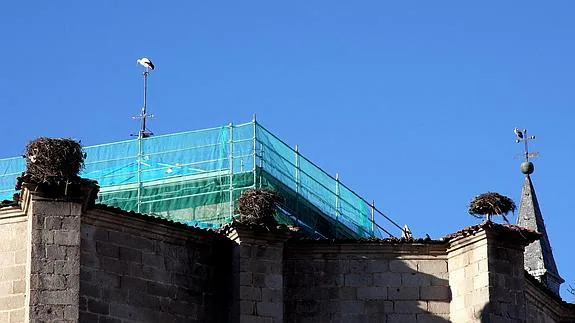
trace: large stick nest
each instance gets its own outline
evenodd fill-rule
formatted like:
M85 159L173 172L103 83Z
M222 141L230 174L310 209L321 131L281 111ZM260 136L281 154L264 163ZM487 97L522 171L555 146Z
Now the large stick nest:
M481 218L486 215L505 215L516 210L516 206L513 200L508 197L499 194L495 192L486 192L488 193L481 194L473 198L469 205L468 212L472 215L478 218Z
M241 216L240 221L255 224L264 224L277 223L273 217L276 211L276 207L281 200L278 194L268 189L248 189L243 192L238 199L237 204L238 205L237 210Z
M82 178L78 175L84 166L84 160L86 156L79 142L70 139L50 138L43 137L32 141L27 145L25 155L23 156L26 160L27 168L17 179L16 190L27 189L42 197L51 198L82 199L89 205L94 203L99 187L96 181ZM16 193L14 197L15 202L20 200L20 193Z
M26 173L29 177L29 180L35 183L51 182L53 183L77 179L79 172L83 169L85 155L79 142L69 139L41 137L32 141L27 145L25 157L27 165Z

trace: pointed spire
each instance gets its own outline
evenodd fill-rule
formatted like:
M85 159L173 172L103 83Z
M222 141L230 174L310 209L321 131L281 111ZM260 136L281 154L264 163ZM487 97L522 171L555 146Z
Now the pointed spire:
M543 218L530 176L534 171L534 165L529 159L538 156L538 153L530 153L528 145L530 141L535 139L535 136L527 136L527 129L520 130L519 128L515 128L516 142L524 144L524 150L523 154L524 161L521 165L521 171L525 176L525 181L522 190L519 214L517 222L518 226L534 230L542 234L541 238L527 246L524 253L524 266L526 271L558 295L560 286L564 281L559 275L550 244Z
M524 184L522 189L520 209L517 224L520 226L534 230L542 234L540 239L532 243L525 248L525 260L524 264L526 271L540 281L552 291L559 296L559 287L564 281L559 275L550 244L543 218L529 173L524 172L526 175Z

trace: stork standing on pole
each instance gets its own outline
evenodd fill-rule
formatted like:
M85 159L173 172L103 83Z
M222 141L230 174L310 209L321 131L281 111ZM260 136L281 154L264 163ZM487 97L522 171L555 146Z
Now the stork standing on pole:
M142 186L142 161L144 158L144 139L154 134L147 129L146 122L148 117L152 117L152 115L148 116L147 111L147 81L150 70L154 70L155 67L151 60L145 57L137 60L138 64L144 67L143 78L144 76L144 103L141 112L139 116L134 117L134 119L140 119L141 123L140 129L138 133L138 148L137 171L137 211L138 213L142 212L141 206Z
M137 63L145 68L143 73L144 79L144 104L142 108L141 114L135 118L142 120L141 121L141 125L140 130L138 134L138 138L141 139L146 138L154 134L146 128L146 122L148 117L153 117L153 115L148 116L147 111L147 81L150 70L154 70L155 67L151 60L145 57L142 58L137 60Z

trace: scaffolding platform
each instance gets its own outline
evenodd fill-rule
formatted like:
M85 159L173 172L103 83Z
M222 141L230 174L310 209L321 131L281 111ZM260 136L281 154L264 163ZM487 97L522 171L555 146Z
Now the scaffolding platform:
M276 217L280 222L299 226L314 236L333 238L361 238L395 236L401 234L401 227L358 195L286 144L254 120L248 123L150 137L85 147L87 156L81 176L96 180L101 187L97 202L127 210L164 218L194 226L209 228L217 228L232 221L237 214L235 204L241 192L249 188L269 188L275 190L282 198ZM25 169L25 159L21 158L0 159L0 199L12 199L16 179Z

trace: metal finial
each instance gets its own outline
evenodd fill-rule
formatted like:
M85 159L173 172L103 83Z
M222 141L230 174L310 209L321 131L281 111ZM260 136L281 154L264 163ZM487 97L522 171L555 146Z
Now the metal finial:
M516 143L524 143L524 151L521 157L525 160L521 165L521 169L522 173L528 175L533 173L534 169L534 164L528 159L538 157L540 153L534 152L530 153L528 145L530 141L535 139L535 136L528 136L527 129L522 130L518 128L514 128L514 132L516 136Z

